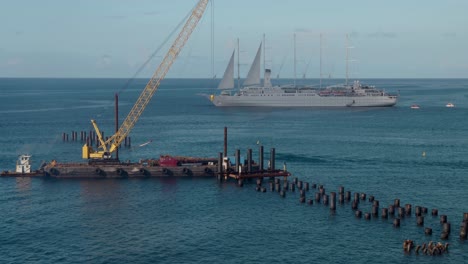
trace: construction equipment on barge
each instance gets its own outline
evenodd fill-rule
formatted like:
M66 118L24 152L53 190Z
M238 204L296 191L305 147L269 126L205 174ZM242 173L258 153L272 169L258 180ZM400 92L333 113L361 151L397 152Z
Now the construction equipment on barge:
M100 142L99 149L95 150L89 145L85 144L82 148L82 155L83 159L111 159L113 154L119 147L124 140L129 134L148 104L180 52L188 40L193 31L202 17L209 0L200 0L194 8L190 16L186 22L178 36L175 40L157 69L145 87L128 115L116 133L106 140L104 140L95 120L90 120L93 126Z

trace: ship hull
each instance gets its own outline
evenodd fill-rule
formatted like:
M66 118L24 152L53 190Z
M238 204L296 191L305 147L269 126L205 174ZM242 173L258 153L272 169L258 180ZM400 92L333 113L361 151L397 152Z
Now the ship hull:
M140 164L127 164L123 163L118 165L100 165L78 164L62 164L55 166L48 166L44 168L45 176L53 178L139 178L162 177L213 177L217 172L217 165L185 166L177 166L173 167L157 166L143 166Z
M235 106L250 107L390 107L395 105L397 101L397 96L331 96L309 95L305 96L300 94L273 94L271 95L222 95L214 96L212 102L215 106L222 107L231 107Z

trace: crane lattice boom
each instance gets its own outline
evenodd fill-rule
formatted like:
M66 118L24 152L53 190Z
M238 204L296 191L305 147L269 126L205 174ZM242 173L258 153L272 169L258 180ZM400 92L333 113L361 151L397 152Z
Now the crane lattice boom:
M125 138L130 132L147 106L162 81L197 25L201 18L208 4L209 0L200 0L192 12L186 23L155 72L140 95L130 112L122 124L117 132L101 145L104 150L94 152L89 145L85 152L85 145L83 148L83 158L103 158L104 156L116 151ZM99 130L93 121L97 132L99 132Z

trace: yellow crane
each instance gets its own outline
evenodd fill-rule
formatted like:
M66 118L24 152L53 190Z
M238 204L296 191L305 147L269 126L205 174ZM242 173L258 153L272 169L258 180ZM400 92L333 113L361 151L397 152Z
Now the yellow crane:
M175 40L162 61L142 92L128 115L116 133L105 141L104 140L96 122L91 120L100 144L98 150L95 150L86 144L82 148L82 157L85 159L101 159L110 158L112 153L118 149L122 142L129 133L136 123L154 94L180 52L186 43L202 16L208 4L209 0L200 0L192 11L192 12L178 36Z

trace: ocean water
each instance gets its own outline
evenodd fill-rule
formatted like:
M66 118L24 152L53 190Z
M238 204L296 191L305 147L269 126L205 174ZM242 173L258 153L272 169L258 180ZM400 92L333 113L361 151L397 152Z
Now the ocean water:
M390 108L349 108L331 109L217 108L201 95L215 93L213 80L193 79L170 79L164 81L131 133L133 147L120 150L121 161L157 158L162 154L213 157L223 150L223 127L228 126L228 152L254 150L254 159L258 159L258 142L265 147L267 158L270 148L276 147L278 168L285 163L294 176L310 183L322 184L328 193L343 185L346 190L374 195L383 209L399 198L402 204L420 205L430 208L424 226L433 228L433 236L424 236L424 227L417 227L415 215L402 219L400 228L393 228L392 219L356 219L349 203L338 207L333 215L327 206L299 204L299 192L288 192L284 200L276 193L258 193L253 182L238 188L234 182L219 183L214 179L82 180L51 180L20 178L0 178L0 263L354 263L370 262L375 263L468 263L468 244L458 239L463 213L468 212L468 79L375 79L362 81L401 95L398 105ZM81 161L81 142L62 142L62 133L92 130L90 119L95 119L108 136L113 129L113 95L124 86L126 79L0 79L0 170L13 170L17 156L24 153L32 154L34 170L43 162L54 159L64 162ZM403 239L412 239L418 244L431 241L440 241L441 226L438 217L429 216L432 208L448 216L451 227L450 252L441 256L405 254L402 249ZM146 82L138 79L120 93L120 121L126 116ZM363 202L359 205L363 213L371 211L371 202ZM421 110L410 110L411 104L420 104ZM455 103L456 108L445 108L447 102ZM305 195L312 199L316 190L312 190ZM138 146L150 140L150 144L143 147Z

